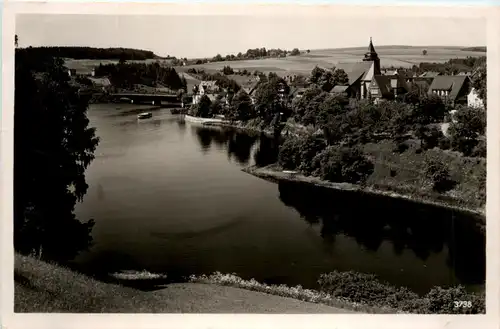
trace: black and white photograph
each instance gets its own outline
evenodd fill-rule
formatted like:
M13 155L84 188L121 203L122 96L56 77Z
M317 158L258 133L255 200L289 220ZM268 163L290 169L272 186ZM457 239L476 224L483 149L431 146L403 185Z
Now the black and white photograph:
M10 219L12 223L13 313L124 314L314 314L483 315L497 312L486 307L487 69L487 10L469 9L470 15L438 15L439 8L417 15L407 9L384 16L381 9L360 8L361 15L348 15L332 6L316 16L300 9L291 14L266 12L206 13L133 12L35 12L16 13L11 36L3 34L4 44L12 43L12 82L12 105L12 143L1 154L12 156L11 183Z

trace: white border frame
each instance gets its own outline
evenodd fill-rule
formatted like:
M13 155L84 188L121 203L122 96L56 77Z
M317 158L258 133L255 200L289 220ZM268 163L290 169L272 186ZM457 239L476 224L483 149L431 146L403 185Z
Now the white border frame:
M7 328L143 328L257 328L283 327L288 328L419 328L496 328L500 325L498 316L500 291L499 284L499 203L499 148L500 99L496 91L500 90L499 72L500 56L500 7L461 6L441 4L439 8L429 4L419 5L389 5L369 6L355 5L241 4L194 4L112 3L69 3L9 1L3 4L2 35L2 96L0 152L0 215L2 220L1 231L1 309L0 326ZM313 16L382 16L487 18L488 74L488 121L487 138L488 142L487 189L487 315L481 315L310 315L242 315L160 314L156 315L108 314L87 315L53 314L13 314L13 287L12 186L13 119L14 53L15 15L28 13L65 14L161 15L208 15Z

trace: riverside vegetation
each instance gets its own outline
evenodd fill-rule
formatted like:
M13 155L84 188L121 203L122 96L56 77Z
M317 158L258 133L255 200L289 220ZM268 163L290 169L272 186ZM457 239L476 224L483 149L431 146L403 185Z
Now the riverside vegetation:
M450 124L450 137L445 137L435 125L445 119L448 107L437 98L421 97L384 103L377 105L367 102L349 103L341 97L327 93L323 84L337 85L346 79L343 73L331 74L326 70L315 70L320 78L312 82L304 97L292 103L284 101L281 95L288 87L283 79L273 75L258 87L255 105L247 94L240 90L234 97L229 108L203 98L191 111L200 116L224 113L234 124L253 125L259 129L269 129L277 136L287 130L290 135L281 144L278 158L280 167L299 170L307 175L317 175L323 179L376 185L385 182L392 189L404 182L411 192L428 185L432 193L447 194L471 207L484 206L485 164L485 110L460 107ZM16 49L15 82L14 205L14 241L16 252L26 255L33 266L24 270L35 276L46 260L63 264L91 245L92 220L82 223L73 213L75 203L86 194L85 170L92 161L99 139L87 120L88 98L82 96L70 82L63 60L47 55L42 57L32 56L29 49ZM377 307L417 313L484 313L484 295L467 294L462 288L436 288L422 298L403 288L395 288L379 282L371 275L333 272L320 277L321 291L317 292L294 288L265 286L252 281L246 283L236 277L218 274L200 279L324 303L336 303L343 300L346 305L366 305L366 310ZM15 265L16 303L20 311L30 311L29 305L35 305L45 297L47 306L52 298L47 286L43 297L26 288L25 272ZM473 308L453 308L453 300L473 301ZM71 282L73 276L64 271L60 282ZM290 133L290 126L304 134L299 137ZM58 265L50 268L55 273L62 270ZM80 307L73 302L67 311ZM482 199L474 201L472 196L480 194Z
M285 170L296 170L306 176L314 176L326 181L351 183L378 190L391 191L418 199L433 200L445 205L463 208L484 214L486 173L486 109L460 106L451 107L436 96L427 94L415 86L402 98L375 104L368 100L348 100L341 95L325 92L337 85L345 85L347 77L342 70L314 68L308 80L310 84L301 97L292 101L283 96L290 92L286 81L275 74L269 74L267 81L259 84L255 93L254 104L246 91L240 90L234 94L229 105L224 105L220 97L212 101L204 95L190 110L192 116L211 117L222 113L234 126L273 133L277 136L283 135L280 143L278 161L272 168L277 171ZM485 99L486 70L484 61L477 61L479 74L474 77L473 82L481 97ZM444 123L448 124L446 135L443 131Z

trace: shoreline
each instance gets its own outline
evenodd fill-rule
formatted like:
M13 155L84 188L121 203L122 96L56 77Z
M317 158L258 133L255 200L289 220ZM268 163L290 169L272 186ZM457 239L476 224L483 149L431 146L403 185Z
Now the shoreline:
M465 213L476 216L480 216L485 219L486 214L484 209L475 209L468 207L460 206L438 200L432 200L431 197L426 197L422 195L412 195L400 193L393 191L387 191L368 186L364 187L356 184L328 182L316 177L306 176L298 172L292 175L277 169L276 163L263 167L249 166L242 169L242 171L259 178L276 183L283 181L290 182L301 183L341 191L370 194L377 196L383 196L423 204L447 209Z
M460 199L449 197L450 201L440 200L432 195L414 194L395 191L392 186L386 186L387 189L379 188L372 186L362 186L357 184L329 182L322 180L318 177L306 176L298 172L293 175L287 174L276 168L276 164L271 164L265 167L249 166L241 170L256 177L276 183L282 181L302 183L341 191L361 193L364 193L376 196L382 196L447 209L468 214L474 216L480 216L484 220L481 224L484 228L486 219L486 208L475 208L465 205L459 205L453 203L463 203ZM259 127L254 127L248 124L234 123L226 120L206 118L200 118L189 116L188 122L196 123L200 123L205 126L220 127L227 127L244 131L263 134L269 137L273 137L273 132ZM300 128L285 124L284 128L281 132L282 136L287 134L292 135L300 135ZM183 115L184 118L189 115Z
M234 274L215 272L211 274L191 275L182 281L158 283L149 289L141 288L136 284L141 281L145 284L168 278L168 273L161 274L146 272L128 271L114 276L116 280L104 281L55 263L46 262L33 257L16 253L14 261L15 281L15 304L16 312L101 312L105 311L110 312L156 313L163 312L228 312L234 303L240 303L242 313L246 313L275 311L279 313L310 309L314 314L319 310L336 313L383 314L484 314L484 293L471 293L466 291L463 286L443 287L436 286L424 295L418 295L403 287L396 287L372 275L353 272L332 272L321 276L318 281L322 288L310 289L282 284L268 284L252 279L244 279ZM474 309L455 309L446 295L435 295L436 291L454 291L460 298L473 300ZM352 295L352 288L367 289L360 295ZM78 301L85 295L83 303ZM261 306L272 301L272 305ZM281 310L276 310L279 304Z

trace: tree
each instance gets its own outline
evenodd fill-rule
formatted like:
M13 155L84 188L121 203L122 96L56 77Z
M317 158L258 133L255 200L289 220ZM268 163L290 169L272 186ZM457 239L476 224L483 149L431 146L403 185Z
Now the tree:
M294 48L291 52L290 54L291 56L295 56L300 55L300 50L298 48Z
M313 161L313 166L317 168L317 172L322 179L335 182L364 183L373 172L374 166L357 148L352 148L354 149L335 146L329 146L315 157Z
M446 110L446 105L439 96L433 94L431 95L426 95L420 98L418 106L415 107L413 113L413 117L412 119L414 123L425 124L443 122Z
M232 105L233 111L231 117L232 119L246 121L256 116L255 109L253 105L250 97L244 90L240 90L232 99Z
M422 52L422 53L425 57L427 55L427 51L425 48Z
M14 241L16 251L23 253L37 252L40 258L58 261L65 261L74 258L79 252L88 248L91 243L90 232L94 224L92 220L84 223L80 222L73 213L76 202L82 199L88 188L85 179L85 170L94 158L94 153L99 141L94 128L90 128L87 116L88 100L80 95L77 88L72 86L62 59L46 57L42 59L32 55L29 49L16 49L15 67L14 160Z
M333 78L332 85L334 86L338 85L343 86L345 86L349 84L349 79L347 74L343 69L337 68L338 69L333 69L333 73L332 80Z
M187 81L184 75L182 75L181 79L181 83L182 89L184 92L187 92Z
M211 108L212 103L208 96L206 95L202 95L198 103L194 105L193 112L194 112L194 116L205 118L209 117L211 112L212 106Z
M309 48L306 52L309 54L310 52Z
M311 72L309 79L309 82L312 84L319 84L320 80L323 76L325 72L325 69L318 67L320 66L315 66Z
M456 108L456 112L454 113L452 122L450 124L448 131L450 137L452 149L461 152L466 156L471 156L481 137L485 135L486 129L486 110L481 108L476 108L460 106Z
M258 114L258 116L262 118L267 125L279 114L288 111L285 103L282 97L283 94L288 95L289 91L289 87L283 79L279 78L276 78L260 84L255 93L255 103Z
M322 90L314 86L313 87L306 89L302 96L302 97L295 99L292 104L293 115L295 120L300 123L307 125L311 124L314 125L316 124L316 120L317 110L320 104L326 96L326 92L321 99L315 97L322 94Z
M432 181L432 189L439 193L443 193L448 191L452 189L456 186L457 182L453 180L450 176L448 167L443 163L436 160L426 160L425 169L426 175L430 177Z
M119 60L119 64L122 65L124 65L126 62L126 57L125 53L121 53L123 54L120 54Z
M229 66L224 66L222 70L222 73L225 75L230 75L234 74L234 70Z
M212 117L216 116L217 115L223 114L224 110L225 102L224 98L222 94L219 94L213 102L211 103L209 116Z
M15 48L18 48L18 36L16 33L15 38Z
M472 78L472 86L476 91L478 95L478 97L482 100L484 105L486 106L487 102L487 92L486 94L487 86L487 75L486 60L484 60L476 67L476 71Z

